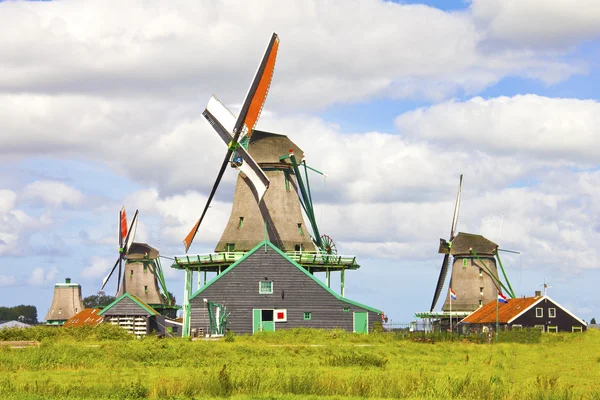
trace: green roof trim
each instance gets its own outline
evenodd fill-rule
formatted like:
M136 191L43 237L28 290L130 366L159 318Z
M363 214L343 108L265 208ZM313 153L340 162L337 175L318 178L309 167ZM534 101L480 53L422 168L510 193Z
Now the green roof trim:
M103 315L107 311L117 304L123 299L127 297L133 301L141 307L146 311L152 315L159 315L159 313L146 303L137 297L128 293L124 293L124 294L117 298L117 299L97 313L97 315Z
M302 272L318 284L329 293L341 301L373 312L378 314L382 314L382 311L345 298L335 292L321 281L289 257L282 251L270 242L268 240L264 240L256 246L237 261L220 274L215 277L191 296L190 300L197 296L217 281L228 272L234 268L255 252L261 248L265 248L267 246L274 250L285 259Z

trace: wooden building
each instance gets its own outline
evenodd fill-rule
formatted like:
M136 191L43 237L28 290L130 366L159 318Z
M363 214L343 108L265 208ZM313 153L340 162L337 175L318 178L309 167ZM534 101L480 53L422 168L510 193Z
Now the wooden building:
M51 305L45 319L47 325L54 325L61 326L70 318L84 309L80 285L76 283L72 283L70 278L66 278L65 283L57 283L54 287L54 293Z
M270 331L300 327L329 329L338 328L357 333L369 333L377 322L381 322L382 311L355 302L341 296L333 291L306 269L294 261L275 245L265 239L251 250L191 296L191 331L197 335L202 335L209 331L209 320L204 300L225 305L228 314L228 330L237 333L251 333L261 331Z
M500 329L538 328L545 332L582 332L586 330L587 324L549 297L536 293L535 297L528 297L509 299L507 303L498 303L498 322ZM485 326L491 329L495 329L496 321L496 300L488 303L458 323L462 329L474 330L479 331Z
M160 314L152 307L136 296L129 293L124 293L97 314L103 317L105 323L110 323L121 327L130 333L139 336L143 336L153 332L159 335L177 336L181 336L182 324L173 320L167 318Z

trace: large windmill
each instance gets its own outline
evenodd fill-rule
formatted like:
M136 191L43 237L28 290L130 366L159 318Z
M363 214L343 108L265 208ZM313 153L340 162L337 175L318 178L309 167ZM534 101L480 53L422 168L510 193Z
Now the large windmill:
M461 174L449 240L440 239L439 253L444 254L441 269L431 305L430 312L434 310L443 288L450 264L450 256L452 256L452 269L449 287L456 293L456 300L452 300L452 312L470 312L495 299L498 291L505 292L509 297L514 297L514 293L502 266L498 253L498 245L481 235L460 232L456 234L460 204L463 177ZM450 294L448 293L442 308L445 312L450 310ZM499 279L496 261L499 262L506 284Z
M330 254L335 253L335 245L328 236L321 237L316 224L308 180L308 170L302 150L285 135L254 130L268 92L274 69L279 42L278 36L274 32L240 112L237 117L214 96L210 100L203 114L227 146L227 152L202 214L184 241L186 252L191 244L210 205L227 165L239 170L232 209L228 223L215 249L216 252L240 252L249 251L267 235L269 240L284 251L314 251L318 249ZM312 230L312 238L303 220L302 209L307 216ZM300 170L303 166L305 174L303 179Z
M114 272L118 270L116 290L117 297L127 293L132 294L165 315L175 318L176 310L170 298L162 270L158 250L145 243L134 242L138 218L138 209L135 213L131 223L128 228L125 207L119 212L119 255L113 267L103 281L101 289L104 289Z

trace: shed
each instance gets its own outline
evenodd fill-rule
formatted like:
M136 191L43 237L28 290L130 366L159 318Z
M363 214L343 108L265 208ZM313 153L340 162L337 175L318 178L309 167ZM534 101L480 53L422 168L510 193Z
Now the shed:
M96 326L103 321L103 317L98 314L101 310L100 308L87 308L74 315L74 316L68 319L63 326L66 327Z
M17 321L0 321L0 329L13 328L27 328L31 327L31 325Z
M556 302L547 296L536 296L510 299L505 303L490 302L460 321L460 325L464 328L478 330L484 326L495 327L496 321L496 306L497 308L499 326L510 329L519 328L538 328L545 332L582 332L586 330L587 324Z
M373 329L375 324L381 321L382 311L350 300L336 293L312 274L290 258L271 242L264 240L191 296L191 329L197 336L210 331L210 323L205 300L224 305L228 314L228 330L237 333L252 333L260 331L271 331L301 327L329 329L337 328L358 333L367 333Z

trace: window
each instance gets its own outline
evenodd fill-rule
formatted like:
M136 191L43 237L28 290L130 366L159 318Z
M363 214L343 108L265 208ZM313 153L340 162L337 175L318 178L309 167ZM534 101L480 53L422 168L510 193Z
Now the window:
M350 308L348 307L346 307L344 308L343 309L344 312L349 312L350 310Z
M275 309L274 312L274 321L277 322L287 322L287 310L285 309Z
M259 293L262 294L272 294L273 292L273 285L272 281L260 281L259 284Z
M514 324L513 326L512 324L512 329L522 329L522 325L520 324Z
M233 252L235 247L235 244L233 243L227 243L226 246L226 252Z
M548 326L548 332L551 333L557 333L558 331L558 327L556 326Z
M178 333L178 328L179 327L175 326L173 327L172 328L172 332L174 333Z
M484 288L482 287L480 287L480 295L484 296L483 295L484 293L483 292Z
M239 217L238 229L241 229L243 225L244 219L244 217Z
M144 289L145 293L148 293L148 286L144 286Z
M462 261L463 261L462 265L464 269L465 268L467 267L467 259L465 258L464 257Z
M583 332L582 327L580 326L572 326L572 332Z
M483 272L482 268L479 268L479 276L482 277L483 277Z
M548 311L548 316L551 318L555 318L556 316L556 308L549 308Z
M143 263L143 271L146 272L148 267L146 263Z
M298 226L299 234L302 235L303 235L303 232L302 225L303 224L299 223L296 225Z
M536 314L536 318L543 318L543 308L536 308L535 310Z
M544 325L534 325L534 329L540 329L543 333L545 330Z
M133 272L134 274L133 270L130 270L130 277L133 277Z
M295 247L295 251L299 252L303 251L303 247L302 244L296 244Z
M311 320L312 318L312 313L310 312L305 312L303 314L304 316L304 320Z
M478 301L479 307L482 307L483 303L482 305L482 300L480 300Z

